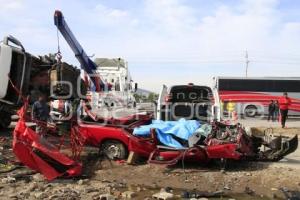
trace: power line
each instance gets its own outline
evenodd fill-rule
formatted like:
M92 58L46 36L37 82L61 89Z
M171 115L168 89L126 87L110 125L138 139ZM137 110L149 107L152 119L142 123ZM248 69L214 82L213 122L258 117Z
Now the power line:
M249 62L250 62L248 58L248 51L246 50L245 54L246 52L245 57L246 61L245 59L246 67L246 77L248 77L248 72Z

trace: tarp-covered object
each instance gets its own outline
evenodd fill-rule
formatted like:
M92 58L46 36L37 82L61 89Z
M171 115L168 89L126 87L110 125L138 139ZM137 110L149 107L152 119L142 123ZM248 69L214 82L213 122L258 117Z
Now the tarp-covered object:
M13 152L22 163L32 169L43 174L49 181L61 176L69 177L76 176L80 175L82 170L82 165L66 156L59 151L56 147L48 142L33 130L26 126L25 121L25 117L26 109L27 105L26 104L20 109L19 114L20 118L15 127L13 134Z
M150 129L154 128L156 129L157 137L161 143L168 146L176 148L181 148L184 146L174 138L174 136L183 140L187 141L190 136L198 129L200 125L199 121L193 120L189 120L181 119L178 121L169 121L153 120L151 124L150 125L146 125L135 128L133 134L139 136L149 136L150 134Z

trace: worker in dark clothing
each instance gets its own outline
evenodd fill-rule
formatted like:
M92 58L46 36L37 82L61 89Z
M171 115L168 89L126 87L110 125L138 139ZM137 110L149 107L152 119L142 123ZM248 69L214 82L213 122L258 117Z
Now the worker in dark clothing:
M44 94L41 94L36 102L35 101L32 107L32 118L36 123L36 132L41 135L46 132L46 124L49 117L49 107L47 103L46 98Z
M273 100L272 99L268 107L268 122L271 118L272 121L274 121L274 116L275 108L275 104Z
M291 104L291 99L289 98L287 93L285 92L282 97L280 97L279 101L279 105L281 117L281 122L282 128L286 128L285 127L286 120L288 116L288 111L289 107Z
M278 121L279 115L279 104L278 100L276 100L274 106L274 121Z

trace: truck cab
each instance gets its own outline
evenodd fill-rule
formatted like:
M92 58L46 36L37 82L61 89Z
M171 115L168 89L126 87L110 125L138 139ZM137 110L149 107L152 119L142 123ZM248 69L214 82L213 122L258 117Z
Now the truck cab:
M168 87L164 84L160 92L158 100L156 114L158 120L177 120L183 118L191 120L192 119L204 121L210 121L216 118L216 113L218 108L215 103L215 96L212 89L210 87L206 86L195 85L191 83L185 85L175 85Z
M0 127L6 127L10 125L11 119L11 115L15 114L16 109L22 104L22 100L21 95L25 96L30 95L33 101L34 97L38 95L38 92L42 92L46 94L49 90L49 85L48 70L52 63L44 57L36 57L25 51L25 50L21 42L12 36L5 37L0 45ZM18 92L15 90L10 82L10 79L13 84L19 91Z
M108 87L105 94L103 94L106 102L112 102L107 104L116 106L119 105L122 107L136 107L136 101L134 97L134 93L136 92L137 88L137 83L134 84L129 70L128 63L124 59L120 58L95 58L95 62L97 66L97 72L102 78L106 83Z

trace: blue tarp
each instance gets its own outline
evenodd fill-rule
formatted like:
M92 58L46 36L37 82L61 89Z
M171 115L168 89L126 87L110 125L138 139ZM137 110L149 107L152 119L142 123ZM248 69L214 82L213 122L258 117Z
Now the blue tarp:
M199 121L193 120L189 120L181 119L177 121L169 121L153 120L151 125L146 125L135 128L133 134L139 136L148 136L150 135L150 131L151 127L156 129L157 136L160 142L167 146L173 147L176 148L180 148L184 147L172 136L175 136L184 140L188 140L189 137L198 129L200 125Z

